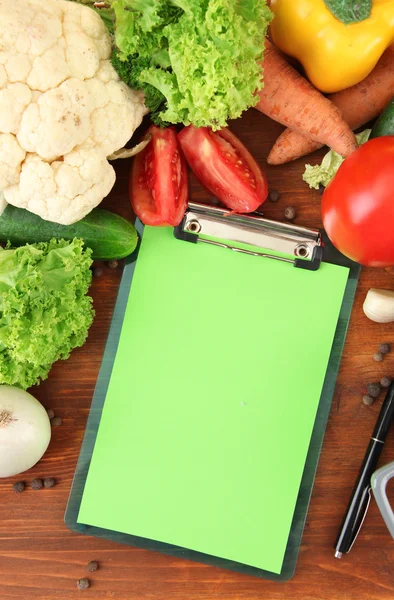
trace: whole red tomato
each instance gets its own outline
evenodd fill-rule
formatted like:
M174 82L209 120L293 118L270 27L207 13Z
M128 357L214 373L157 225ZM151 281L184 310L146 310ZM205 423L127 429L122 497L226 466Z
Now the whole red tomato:
M394 266L394 136L385 136L370 140L361 146L344 161L333 179L326 188L322 200L322 213L324 226L329 237L338 250L348 257L363 265L377 267Z

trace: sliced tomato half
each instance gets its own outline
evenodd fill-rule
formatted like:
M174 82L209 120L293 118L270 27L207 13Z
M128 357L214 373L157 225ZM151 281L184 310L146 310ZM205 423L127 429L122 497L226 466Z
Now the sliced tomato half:
M234 212L244 213L253 212L266 200L268 193L268 186L266 178L258 164L238 138L226 128L215 132L208 128L197 128L191 125L184 128L178 135L179 141L187 162L196 176L205 187L222 202Z
M181 221L187 207L188 192L187 171L186 164L180 149L175 128L171 127L164 129L152 125L146 134L151 134L152 138L144 150L134 156L130 180L130 198L133 209L138 218L146 225L159 226L177 226Z

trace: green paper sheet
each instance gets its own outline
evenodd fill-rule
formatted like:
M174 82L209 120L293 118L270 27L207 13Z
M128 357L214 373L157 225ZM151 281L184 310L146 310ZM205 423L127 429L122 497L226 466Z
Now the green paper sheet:
M344 267L323 263L317 272L298 269L287 263L240 254L220 248L175 240L172 229L146 227L135 269L118 348L77 522L168 543L280 574L281 568L316 414L349 270Z

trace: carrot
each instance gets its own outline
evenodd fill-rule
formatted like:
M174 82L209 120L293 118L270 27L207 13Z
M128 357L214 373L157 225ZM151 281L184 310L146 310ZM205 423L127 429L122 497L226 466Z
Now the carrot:
M326 144L344 156L348 156L357 146L354 134L343 119L339 110L291 66L284 57L267 39L263 65L264 69L264 88L258 93L259 101L255 107L266 115L282 124L290 127L322 144Z
M387 104L394 94L394 45L392 45L384 53L371 73L361 82L340 92L327 96L330 100L341 112L344 119L351 129L357 129L379 115ZM303 135L293 129L287 128L277 139L267 159L268 164L283 164L309 154L322 147L323 143L317 143L309 137Z

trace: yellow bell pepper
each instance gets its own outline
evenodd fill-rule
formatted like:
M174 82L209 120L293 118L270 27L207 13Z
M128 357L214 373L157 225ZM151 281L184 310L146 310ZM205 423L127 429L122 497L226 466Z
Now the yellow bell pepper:
M271 24L271 34L274 44L286 54L295 58L302 64L309 79L316 88L325 93L333 93L354 85L365 78L372 70L387 47L394 43L394 0L374 0L370 16L362 21L346 25L334 16L326 6L323 0L271 0L271 9L274 14L274 18Z

